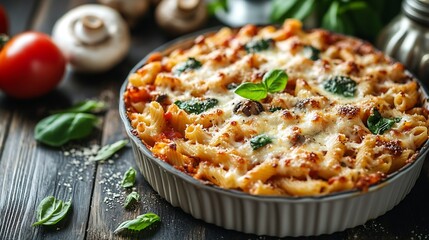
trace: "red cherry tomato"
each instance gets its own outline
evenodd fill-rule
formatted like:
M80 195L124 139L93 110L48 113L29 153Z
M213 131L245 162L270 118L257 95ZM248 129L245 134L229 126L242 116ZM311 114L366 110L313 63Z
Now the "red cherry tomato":
M8 23L6 13L3 7L0 4L0 34L4 33L7 34L8 32Z
M26 32L16 36L9 41L0 52L0 89L4 91L7 95L17 98L24 99L36 97L46 94L58 85L62 78L65 71L66 61L62 53L59 49L53 42L48 35L42 33L32 32Z

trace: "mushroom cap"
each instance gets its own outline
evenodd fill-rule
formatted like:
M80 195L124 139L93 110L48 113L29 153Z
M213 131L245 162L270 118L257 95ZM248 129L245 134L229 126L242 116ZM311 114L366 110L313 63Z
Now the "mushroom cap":
M73 70L81 72L102 72L110 69L121 61L126 55L130 46L130 33L127 25L118 12L110 7L94 4L85 4L71 10L59 19L54 26L52 36L53 39L66 56ZM97 17L103 21L103 26L106 36L101 39L99 34L95 37L102 40L94 43L86 40L84 38L80 38L76 32L77 24L81 24L81 19L86 16Z

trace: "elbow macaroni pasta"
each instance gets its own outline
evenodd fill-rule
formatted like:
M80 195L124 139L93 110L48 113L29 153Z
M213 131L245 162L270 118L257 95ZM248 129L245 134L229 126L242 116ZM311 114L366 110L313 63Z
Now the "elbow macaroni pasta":
M257 195L313 196L354 189L366 190L370 185L380 182L389 174L412 162L421 147L428 139L428 111L419 85L400 63L395 62L375 49L369 44L354 38L334 34L320 29L304 31L300 22L295 20L287 20L280 28L269 26L260 28L249 24L238 31L224 27L214 34L196 37L194 45L186 49L176 49L168 54L155 53L141 69L129 76L128 87L124 95L128 116L132 125L143 142L155 156L196 179L227 189L233 189ZM242 114L235 109L246 100L234 93L234 88L244 82L260 83L265 73L274 69L284 70L289 78L286 88L280 92L270 94L259 102L260 108L257 113ZM353 97L343 97L327 91L323 83L334 76L345 76L356 82L356 91ZM383 117L392 121L387 129L377 134L371 133L367 120L375 108ZM264 49L250 52L246 50L246 43L262 40L266 41ZM262 134L269 137L270 141L256 148L251 143L254 138ZM184 106L191 100L199 103L198 107L208 107L195 113ZM310 57L305 52L310 47L318 50L316 58ZM182 67L190 59L194 59L199 65ZM204 106L214 99L214 106Z

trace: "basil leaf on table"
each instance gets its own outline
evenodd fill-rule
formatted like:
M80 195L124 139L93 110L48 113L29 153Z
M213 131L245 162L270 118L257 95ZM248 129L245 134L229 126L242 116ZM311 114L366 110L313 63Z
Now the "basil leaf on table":
M124 204L124 208L128 208L132 203L140 201L140 195L136 192L134 191L130 193L126 198Z
M106 106L106 104L105 103L101 101L91 100L85 100L87 101L80 102L76 104L69 108L61 110L55 111L53 112L56 113L89 113L93 112L94 113L102 111Z
M64 218L68 212L71 206L71 200L67 202L63 202L62 200L59 200L52 196L49 196L44 199L41 202L38 207L36 211L37 213L37 222L34 223L33 226L44 225L54 225Z
M392 128L392 126L396 123L400 122L400 118L390 118L392 119L382 117L380 113L377 108L374 108L371 114L368 118L367 121L368 129L374 134L380 135L384 133L386 131Z
M253 100L258 101L267 97L268 93L280 92L284 90L287 84L288 78L287 74L282 70L272 70L264 74L263 79L261 83L252 83L248 82L240 84L235 90L234 92L238 95L245 98Z
M156 222L160 222L160 217L154 213L145 213L147 214L140 215L136 218L131 220L128 220L120 224L118 227L113 233L117 233L125 229L137 231L140 231L148 227Z
M120 140L112 144L108 144L103 147L98 151L97 155L93 158L90 159L93 161L102 161L106 160L114 154L125 146L130 141L126 140Z
M121 184L121 186L125 188L133 187L135 182L136 174L136 170L132 167L130 167L124 175Z
M66 143L71 140L81 139L88 136L92 131L94 127L98 121L98 119L95 115L86 113L59 113L47 117L43 119L36 125L35 130L35 139L49 146L58 147Z

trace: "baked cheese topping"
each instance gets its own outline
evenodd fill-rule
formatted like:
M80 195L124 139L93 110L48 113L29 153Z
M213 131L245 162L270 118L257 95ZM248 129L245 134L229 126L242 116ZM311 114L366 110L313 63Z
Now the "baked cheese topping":
M401 64L393 61L363 41L318 29L309 31L302 30L301 23L295 20L287 20L281 28L270 26L260 28L250 25L235 31L225 27L214 34L197 37L191 47L183 49L176 49L170 53L153 53L143 67L129 77L128 87L124 95L127 113L135 132L154 155L193 177L223 188L234 189L257 195L313 196L354 189L366 190L370 185L380 182L384 177L414 160L418 150L428 139L428 112L424 105L425 101L419 91L419 85ZM287 86L279 91L267 92L266 97L252 100L239 95L237 90L245 85L263 86L265 80L272 71L287 74Z

